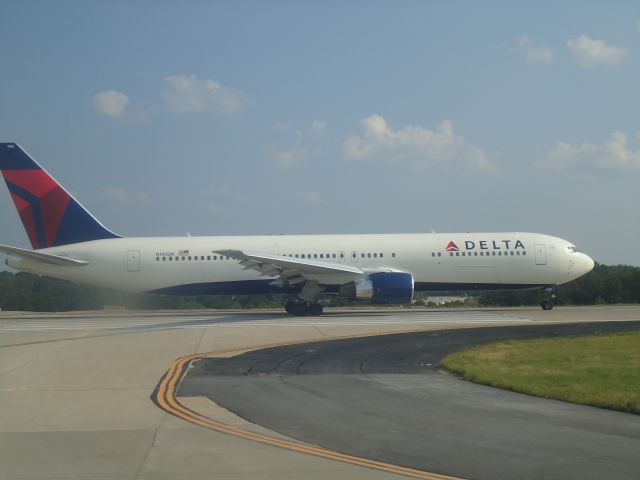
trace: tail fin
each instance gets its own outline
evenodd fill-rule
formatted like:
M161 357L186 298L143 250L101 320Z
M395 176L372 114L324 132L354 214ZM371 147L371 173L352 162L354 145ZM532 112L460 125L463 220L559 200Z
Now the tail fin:
M120 237L107 229L62 187L16 143L0 143L0 168L33 248L37 249L70 244L93 240Z

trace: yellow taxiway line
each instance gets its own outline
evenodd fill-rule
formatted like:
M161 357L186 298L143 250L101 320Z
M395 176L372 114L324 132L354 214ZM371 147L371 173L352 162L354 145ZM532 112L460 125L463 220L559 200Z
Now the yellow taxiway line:
M197 425L230 435L260 443L293 451L395 474L426 480L463 480L458 477L454 477L400 466L355 456L344 454L302 442L287 440L264 434L253 432L219 422L186 407L177 397L177 391L180 383L193 361L199 359L227 353L303 343L311 343L315 340L300 342L282 343L229 349L203 354L195 354L182 357L173 362L168 370L162 378L151 398L160 408L177 417ZM336 337L335 340L358 337L360 336Z

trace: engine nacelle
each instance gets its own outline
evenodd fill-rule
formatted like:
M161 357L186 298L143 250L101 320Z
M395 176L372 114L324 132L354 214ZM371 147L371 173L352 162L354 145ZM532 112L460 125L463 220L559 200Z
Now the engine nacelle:
M411 303L414 289L414 282L412 274L401 272L378 272L370 275L360 280L343 285L340 289L340 295L355 300L367 301L372 303L385 304L404 304Z

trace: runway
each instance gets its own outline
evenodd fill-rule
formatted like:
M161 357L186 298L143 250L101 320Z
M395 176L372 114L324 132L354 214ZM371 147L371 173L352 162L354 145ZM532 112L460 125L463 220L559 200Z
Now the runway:
M580 321L640 320L640 307L602 307L598 308L560 308L547 313L537 309L428 310L380 309L328 311L328 315L317 318L294 318L272 311L236 312L195 312L99 313L28 315L0 312L0 479L116 479L329 479L383 479L407 477L340 459L341 451L321 458L303 451L293 451L199 426L164 412L149 399L167 370L178 358L212 352L231 357L264 345L297 343L385 333L516 325L528 326ZM187 408L229 428L293 442L297 439L248 421L202 396L178 398ZM384 388L402 391L407 385L391 383ZM341 388L348 393L353 386L348 383ZM315 375L298 375L299 379L319 377ZM518 456L503 461L518 463ZM606 455L595 454L606 464ZM474 445L464 445L464 450L474 449ZM299 429L310 430L300 422Z
M271 327L282 328L316 326L353 326L402 325L406 326L436 324L479 324L486 323L490 324L519 321L534 321L510 312L496 311L469 311L462 315L457 311L398 310L389 308L389 311L374 311L368 312L343 310L339 311L329 311L321 317L299 317L285 316L280 312L259 312L255 313L233 312L217 313L213 315L193 314L179 314L179 320L175 319L175 314L144 315L124 315L76 316L53 318L43 318L39 316L5 317L0 324L0 332L7 331L71 331L136 330L178 328L258 328Z

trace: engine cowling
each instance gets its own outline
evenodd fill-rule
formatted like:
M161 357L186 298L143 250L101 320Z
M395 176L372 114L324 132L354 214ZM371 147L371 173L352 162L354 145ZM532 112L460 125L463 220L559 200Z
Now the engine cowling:
M412 274L403 272L380 272L369 275L361 280L349 283L341 287L340 291L340 295L355 300L367 301L372 303L383 304L404 304L411 303L414 290L414 280Z

